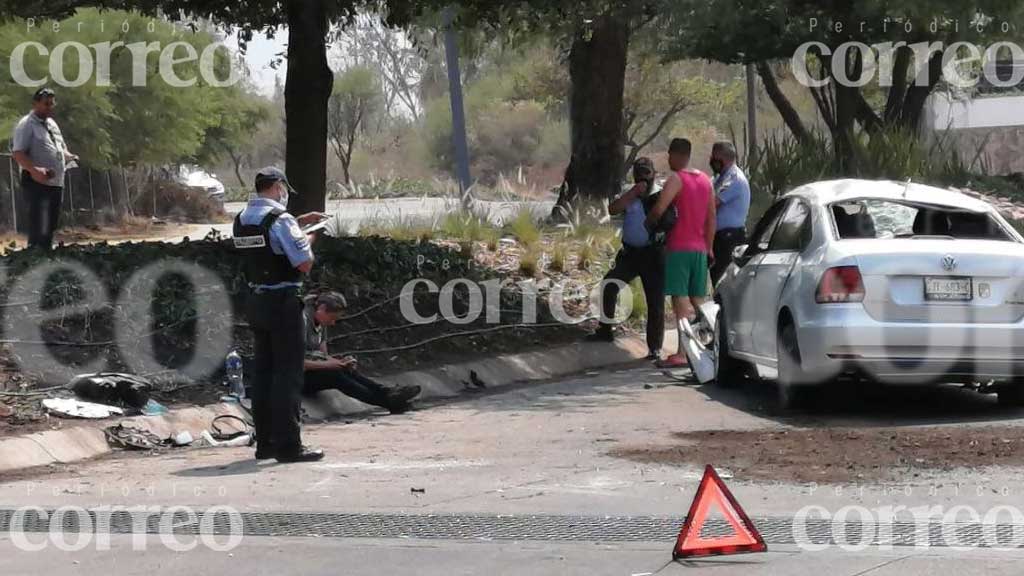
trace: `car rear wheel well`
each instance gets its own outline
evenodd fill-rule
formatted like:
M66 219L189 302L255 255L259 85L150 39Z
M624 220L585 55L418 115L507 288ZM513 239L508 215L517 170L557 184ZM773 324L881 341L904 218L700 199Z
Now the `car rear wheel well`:
M787 326L795 323L792 314L788 308L785 307L780 310L777 323L777 333L781 333L782 329Z

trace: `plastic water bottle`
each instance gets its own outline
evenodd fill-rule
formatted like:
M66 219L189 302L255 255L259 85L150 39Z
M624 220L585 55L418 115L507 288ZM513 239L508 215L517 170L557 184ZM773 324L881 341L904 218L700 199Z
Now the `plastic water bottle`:
M230 393L231 395L240 400L245 398L245 390L243 372L243 362L241 356L234 350L227 355L225 362L225 367Z

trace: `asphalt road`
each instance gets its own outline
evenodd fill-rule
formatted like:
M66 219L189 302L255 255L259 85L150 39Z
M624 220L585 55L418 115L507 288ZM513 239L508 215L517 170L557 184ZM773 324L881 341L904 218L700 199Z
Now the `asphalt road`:
M113 536L110 550L98 550L94 541L75 552L63 552L54 542L75 534L29 534L29 540L44 547L39 553L21 550L6 532L0 534L6 574L170 574L242 572L256 574L675 574L698 569L713 574L1019 574L1024 568L1024 553L970 547L887 545L886 539L871 539L859 550L831 544L812 552L788 527L801 509L812 504L834 512L851 505L873 510L881 506L970 506L982 512L1001 505L1020 506L1023 487L1016 469L948 470L907 477L884 485L824 486L786 482L754 482L722 471L733 493L766 534L770 553L682 564L670 562L675 528L686 514L700 478L700 466L641 464L611 455L616 447L671 443L673 432L704 430L782 431L807 426L947 426L951 435L969 436L976 426L1021 426L1023 413L999 409L990 398L943 388L924 398L900 393L857 401L840 400L815 414L790 418L773 417L764 407L771 395L765 387L730 390L679 384L646 365L477 395L429 406L405 416L372 418L305 427L306 442L323 446L329 457L318 465L255 464L247 449L194 449L156 455L127 455L0 480L0 513L26 506L96 508L102 506L186 506L199 511L224 504L247 516L240 545L227 553L199 545L187 552L174 552L158 537Z

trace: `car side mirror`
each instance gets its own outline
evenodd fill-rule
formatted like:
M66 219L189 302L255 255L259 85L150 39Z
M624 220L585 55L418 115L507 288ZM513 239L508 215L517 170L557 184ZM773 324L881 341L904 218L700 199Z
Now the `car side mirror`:
M748 244L744 244L735 247L732 252L732 257L734 261L741 265L746 262L745 256L747 249L748 251L749 246Z

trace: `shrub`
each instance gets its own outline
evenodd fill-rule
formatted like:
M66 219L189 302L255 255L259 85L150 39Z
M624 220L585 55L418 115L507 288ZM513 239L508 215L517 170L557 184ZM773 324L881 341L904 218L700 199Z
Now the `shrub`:
M537 243L540 239L541 233L529 208L523 207L517 214L507 225L510 232L517 240L526 246L531 246Z
M528 277L536 277L542 271L543 265L542 259L543 257L543 252L538 246L532 245L526 248L520 256L519 267L520 273Z

